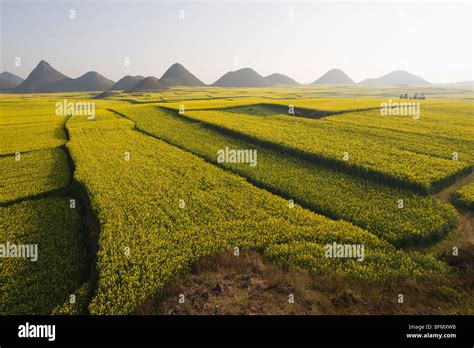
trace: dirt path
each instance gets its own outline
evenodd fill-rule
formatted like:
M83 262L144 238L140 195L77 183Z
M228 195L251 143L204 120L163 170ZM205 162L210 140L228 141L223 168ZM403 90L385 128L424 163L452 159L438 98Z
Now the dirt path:
M447 237L435 245L432 250L436 252L442 252L452 248L454 246L459 246L467 244L474 245L474 213L467 210L455 207L458 212L459 224ZM474 182L474 172L468 176L448 187L442 190L434 196L447 204L452 205L449 198L452 193L469 184Z
M435 196L439 199L446 203L451 204L449 200L449 195L454 192L463 187L473 182L474 182L474 173L471 173L471 174L465 177L459 181L452 185L447 187L436 194Z

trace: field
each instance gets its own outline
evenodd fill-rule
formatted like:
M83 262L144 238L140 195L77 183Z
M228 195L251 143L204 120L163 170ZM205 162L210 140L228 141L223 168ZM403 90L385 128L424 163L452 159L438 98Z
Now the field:
M340 170L357 175L368 175L374 179L404 187L413 188L423 193L432 192L451 182L451 179L471 170L472 164L468 150L469 140L465 140L460 148L442 143L438 146L444 148L444 156L440 156L438 147L431 148L431 142L420 146L426 149L415 152L397 144L398 139L390 143L390 128L382 138L378 136L361 137L360 122L351 127L329 118L316 123L312 120L301 118L296 121L294 117L278 114L269 118L225 111L190 111L184 114L192 119L258 143L273 147L297 156L304 157L317 162L339 168ZM411 130L405 137L404 145L418 142L418 135ZM379 111L368 112L365 117L373 119L381 117ZM459 149L459 161L448 158L452 153ZM349 117L351 121L358 120L358 113L342 117ZM445 127L449 128L449 118ZM388 141L391 147L385 146ZM445 142L451 142L450 137ZM403 132L399 128L396 132Z
M472 183L460 189L453 194L453 199L454 203L462 208L466 208L472 210L474 210L474 183L473 185Z
M472 208L472 169L474 164L474 120L472 94L448 86L430 87L433 98L421 101L420 119L408 116L381 116L380 105L403 92L395 88L318 87L239 89L177 87L161 93L114 94L109 99L92 99L97 93L0 95L0 244L38 244L38 261L0 257L0 314L154 314L176 296L175 307L180 308L176 295L169 292L195 272L196 267L215 257L225 264L238 265L230 260L246 254L256 263L259 258L284 279L293 274L293 292L312 294L298 279L332 279L339 284L347 283L355 293L367 289L372 314L413 313L408 306L400 307L395 302L401 290L390 284L402 284L415 302L416 296L434 298L433 302L420 300L416 314L474 313L472 258L464 255L474 255ZM55 104L64 100L95 103L95 118L75 114L55 115ZM351 257L328 256L328 247L335 244L363 247L362 253ZM226 157L224 161L218 154L230 150L246 150L255 155L254 162ZM338 301L328 300L322 313L335 314ZM356 300L345 312L363 313ZM331 297L331 285L321 285L320 292ZM379 299L386 296L393 300L393 305L382 305ZM235 314L228 303L226 313Z
M118 108L113 109L137 122L137 128L202 157L208 161L229 169L246 178L256 185L301 204L315 211L337 220L343 219L372 232L393 243L414 242L439 238L455 224L456 216L452 208L430 197L420 196L407 190L376 183L325 167L316 165L298 158L287 158L275 151L224 135L195 122L188 122L183 118L168 111L154 106L142 106L138 107ZM261 159L257 166L253 167L230 163L218 163L216 159L217 151L227 146L233 148L255 148ZM404 200L404 208L400 209L397 204L398 199Z
M37 260L6 258L1 260L0 277L0 314L51 314L56 306L60 305L69 300L71 294L75 293L86 273L84 252L82 246L80 227L80 215L76 210L69 208L69 201L64 198L46 198L13 204L7 207L1 207L0 228L0 236L2 244L6 242L13 244L17 243L38 245Z
M22 199L29 196L38 195L65 187L68 184L70 177L66 156L63 150L59 148L53 148L28 152L18 157L14 155L10 156L0 157L0 166L2 173L2 191L0 195L0 204Z

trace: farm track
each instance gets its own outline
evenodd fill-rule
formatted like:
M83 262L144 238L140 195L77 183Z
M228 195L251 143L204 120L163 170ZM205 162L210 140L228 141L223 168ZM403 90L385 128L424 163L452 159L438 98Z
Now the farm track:
M470 244L474 245L474 214L468 210L460 208L455 206L458 212L459 221L458 225L452 233L459 242L466 242ZM474 182L474 173L470 174L470 175L447 187L436 194L435 197L439 199L447 204L453 205L450 199L452 193L469 184Z
M442 200L443 202L450 203L450 194L467 185L473 182L474 182L474 173L471 173L471 174L467 176L453 184L445 188L439 192L435 195L438 199Z
M451 194L461 188L473 182L474 182L474 173L471 174L459 180L453 184L445 188L432 196L440 200L446 204L453 206L456 210L458 215L458 224L449 232L447 236L427 249L419 246L410 246L402 249L407 250L430 253L439 257L452 253L452 248L455 246L466 250L474 248L474 213L465 209L459 208L452 203L450 199Z

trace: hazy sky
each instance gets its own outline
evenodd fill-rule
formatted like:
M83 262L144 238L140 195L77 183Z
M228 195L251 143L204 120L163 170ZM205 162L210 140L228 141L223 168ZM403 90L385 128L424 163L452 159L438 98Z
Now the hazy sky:
M274 2L209 2L187 1L176 2L149 1L38 1L1 0L1 54L0 69L26 77L42 58L69 77L77 77L88 71L94 70L115 81L125 75L152 75L160 77L173 62L180 62L204 82L212 83L227 71L249 66L265 76L275 72L286 74L300 82L311 82L331 68L340 68L356 81L385 74L393 70L406 70L433 82L449 82L473 79L473 4L469 2L297 2L284 1ZM15 67L15 57L21 57L21 67ZM76 19L70 19L70 10L75 10ZM130 59L130 66L124 66L125 56ZM184 10L184 18L180 19L180 10Z

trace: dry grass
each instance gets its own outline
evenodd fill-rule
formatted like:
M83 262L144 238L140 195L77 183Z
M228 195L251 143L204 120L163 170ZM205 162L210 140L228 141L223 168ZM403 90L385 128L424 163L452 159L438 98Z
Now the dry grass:
M363 282L335 275L311 275L306 271L298 269L285 269L276 264L264 260L257 252L243 251L238 257L229 252L224 252L212 257L200 261L190 273L176 280L164 293L149 301L138 310L136 314L175 315L284 315L329 314L340 315L349 314L474 314L473 280L474 274L472 270L474 248L462 258L446 259L460 272L447 277L416 282L410 281L383 284ZM398 294L404 294L404 304L397 303ZM185 294L185 303L179 303L179 294ZM289 294L294 294L294 303L289 303Z

